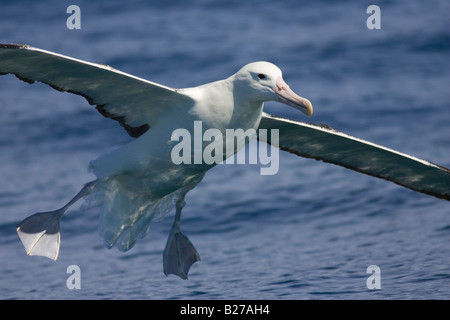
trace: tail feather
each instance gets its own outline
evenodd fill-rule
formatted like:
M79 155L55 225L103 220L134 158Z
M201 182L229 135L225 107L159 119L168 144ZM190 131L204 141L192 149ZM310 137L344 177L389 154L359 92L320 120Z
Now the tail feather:
M117 246L120 251L126 251L132 248L138 239L144 237L149 230L151 222L157 218L161 218L169 212L173 206L173 200L176 196L176 192L163 197L159 197L151 193L148 189L140 188L137 181L133 185L133 190L130 190L130 183L123 183L119 175L101 182L90 196L88 200L93 205L101 205L101 214L99 232L104 239L105 245L109 248Z

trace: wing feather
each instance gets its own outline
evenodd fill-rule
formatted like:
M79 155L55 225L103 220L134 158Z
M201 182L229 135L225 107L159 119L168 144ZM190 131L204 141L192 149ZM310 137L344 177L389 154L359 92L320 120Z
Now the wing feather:
M279 143L276 147L303 157L310 158L342 166L359 172L390 181L412 190L444 199L450 200L450 170L446 168L379 145L360 139L351 136L335 130L327 126L315 125L274 117L263 113L259 129L279 129ZM270 143L272 141L264 141Z
M155 83L120 71L106 65L91 63L26 45L6 44L0 44L0 74L14 74L20 79L29 83L37 81L50 85L54 89L83 96L92 105L96 105L96 109L104 116L117 121L125 128L130 136L137 137L145 133L161 114L168 112L173 108L185 106L192 104L192 99L183 94L178 90Z

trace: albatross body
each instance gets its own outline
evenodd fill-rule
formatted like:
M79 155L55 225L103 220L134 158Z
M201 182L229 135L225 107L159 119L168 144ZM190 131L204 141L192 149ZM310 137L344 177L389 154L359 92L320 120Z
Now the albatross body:
M164 208L170 208L170 203L174 198L177 213L164 256L165 274L174 273L185 279L190 265L182 262L187 259L191 262L197 261L199 256L187 238L179 230L179 222L185 195L201 181L206 171L216 164L195 163L194 159L188 164L175 164L172 158L172 150L178 142L172 139L174 132L181 128L194 134L195 122L201 121L203 130L218 129L222 133L224 150L232 151L223 155L222 160L232 155L245 145L245 141L240 141L234 146L234 140L225 139L227 129L257 129L261 120L264 101L282 99L310 115L313 111L310 102L293 93L282 79L281 71L275 65L265 62L258 62L249 64L227 79L193 88L176 90L180 96L189 98L185 104L177 105L174 112L166 113L141 136L120 149L104 155L90 163L90 169L98 177L93 194L101 193L100 197L103 201L103 210L101 232L107 245L111 247L117 243L121 250L128 250L134 243L139 235L145 233L154 215L165 215ZM183 255L190 258L177 258ZM197 150L192 150L193 157ZM179 247L186 249L175 249Z
M81 198L87 197L89 202L102 207L100 233L108 247L117 246L124 251L130 249L139 237L146 234L152 219L165 215L175 202L175 219L163 254L164 272L186 279L191 265L201 258L190 241L180 230L180 221L185 195L201 181L207 171L216 164L192 161L188 164L174 163L171 153L178 142L174 134L178 128L191 133L195 131L195 123L201 122L203 130L214 129L222 133L224 150L221 156L222 161L237 152L248 142L244 139L236 143L225 138L227 129L240 129L244 130L263 128L280 130L280 142L275 145L281 149L303 156L337 164L370 175L392 181L407 188L448 200L450 199L450 170L424 160L418 159L338 132L332 129L273 117L263 112L264 101L277 101L298 109L309 116L313 113L311 102L294 93L284 81L281 70L269 62L250 63L228 78L193 88L175 89L157 84L122 72L107 66L83 61L25 45L0 45L0 74L14 74L20 79L28 82L41 81L60 91L66 91L83 96L104 116L119 122L134 140L119 149L103 155L90 163L90 169L98 178L86 184L76 196L63 207L55 211L34 214L21 222L16 229L28 254L45 256L57 260L60 242L59 221L69 207ZM194 143L191 158L198 151ZM335 148L343 144L346 148Z

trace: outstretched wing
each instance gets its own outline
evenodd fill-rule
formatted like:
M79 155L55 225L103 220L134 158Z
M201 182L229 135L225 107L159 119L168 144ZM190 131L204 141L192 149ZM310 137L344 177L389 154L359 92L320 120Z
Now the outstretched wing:
M192 104L192 100L174 89L151 82L117 70L106 65L92 63L76 59L26 45L0 44L0 74L14 74L20 79L29 83L39 81L49 85L57 90L70 92L85 97L91 105L96 105L97 110L104 116L118 121L127 131L130 136L137 137L145 133L161 114L167 112L174 107Z
M272 144L281 149L301 156L339 165L356 171L393 182L407 188L443 199L450 200L450 170L435 164L348 135L325 126L315 125L274 117L264 113L259 128L264 129L279 129L279 145ZM270 143L272 141L264 141Z

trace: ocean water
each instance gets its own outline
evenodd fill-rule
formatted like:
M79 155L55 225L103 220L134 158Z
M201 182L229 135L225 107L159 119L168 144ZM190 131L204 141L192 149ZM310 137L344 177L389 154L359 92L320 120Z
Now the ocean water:
M104 247L98 232L98 212L74 206L61 221L62 242L59 259L55 262L46 258L27 257L14 228L20 221L35 212L53 210L63 205L93 176L87 172L88 162L103 153L131 141L118 123L104 118L81 97L58 92L42 84L29 85L9 75L0 78L0 299L450 299L450 203L339 167L281 152L279 172L273 176L260 176L259 165L219 165L209 172L199 186L188 194L182 218L182 228L197 248L202 260L191 267L188 281L163 274L162 254L174 213L153 224L149 234L126 253ZM167 1L76 1L81 10L81 30L66 28L67 8L72 1L0 1L0 43L24 43L89 61L107 64L126 72L175 88L189 87L228 77L249 61L266 60L279 65L292 89L313 102L314 115L307 119L295 110L277 103L266 103L265 112L313 123L325 123L338 130L450 168L450 26L448 1L376 1L381 12L381 29L368 30L366 8L375 1ZM375 264L380 270L381 289L369 290L366 283L370 275L366 268ZM81 289L69 289L67 268L74 264L80 268Z

